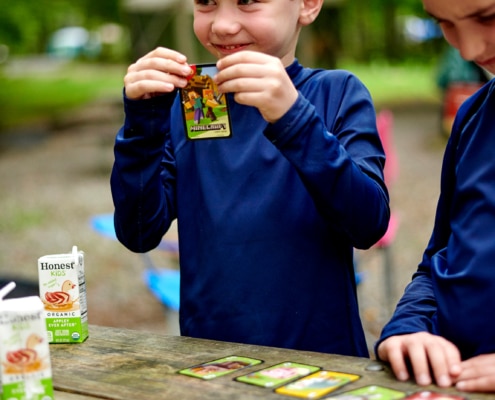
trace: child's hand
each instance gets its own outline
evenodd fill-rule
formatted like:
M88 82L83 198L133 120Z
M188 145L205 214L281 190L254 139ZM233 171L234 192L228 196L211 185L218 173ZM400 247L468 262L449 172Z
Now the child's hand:
M187 83L187 77L192 71L190 67L187 63L186 57L182 54L170 49L159 47L152 51L128 67L127 73L124 78L125 90L127 98L132 99L146 99L164 93L172 92L177 87L185 87Z
M460 352L454 344L442 337L425 332L418 332L416 333L392 336L384 340L379 346L377 350L377 354L380 359L390 363L393 371L397 378L402 381L409 379L409 374L407 366L407 360L410 364L417 384L423 386L432 384L432 374L438 386L443 387L451 386L461 371L461 361Z
M224 93L233 92L236 102L258 108L264 119L272 124L284 115L296 101L298 94L280 59L263 53L248 51L242 51L222 58L217 63L218 73L214 79L218 85L219 90Z
M457 378L456 388L461 391L478 392L495 392L495 354L487 354L476 356L467 360L463 361L461 365L462 369L462 373Z

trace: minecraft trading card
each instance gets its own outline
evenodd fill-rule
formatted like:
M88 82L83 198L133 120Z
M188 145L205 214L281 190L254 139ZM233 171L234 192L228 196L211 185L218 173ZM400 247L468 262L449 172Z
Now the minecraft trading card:
M235 378L237 381L264 387L276 387L287 383L298 378L308 375L313 372L320 370L320 367L292 362L285 362L242 376Z
M405 392L400 391L390 388L384 387L377 385L370 385L342 393L333 397L328 397L328 400L361 400L365 399L372 400L394 400L403 399L405 396Z
M275 390L276 393L307 399L319 399L331 392L349 383L359 379L359 375L323 370L324 371L319 371Z
M181 374L207 380L213 379L236 371L251 366L260 364L264 361L247 357L245 357L232 355L224 358L212 361L197 365L178 371Z
M190 65L194 72L188 78L188 85L180 91L182 104L182 111L187 138L191 140L224 138L228 138L232 136L231 124L228 106L225 93L219 93L218 88L213 79L217 71L215 64L199 64L197 65Z

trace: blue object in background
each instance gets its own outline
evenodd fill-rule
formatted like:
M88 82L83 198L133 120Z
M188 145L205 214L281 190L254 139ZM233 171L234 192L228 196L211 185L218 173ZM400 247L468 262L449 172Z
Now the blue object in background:
M147 254L143 254L145 262L148 266L144 272L143 277L146 285L160 302L173 311L178 311L180 304L180 271L172 269L155 267L152 263L150 258ZM113 214L103 214L92 217L90 222L93 229L100 234L113 240L117 240L114 225ZM157 248L161 250L174 253L178 253L178 242L163 240Z
M180 271L169 269L147 269L144 273L144 279L147 285L154 295L166 306L171 310L178 311L180 304Z

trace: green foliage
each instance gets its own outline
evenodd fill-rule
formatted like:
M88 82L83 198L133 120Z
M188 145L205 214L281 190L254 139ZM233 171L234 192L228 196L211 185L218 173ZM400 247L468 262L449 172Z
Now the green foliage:
M0 217L0 232L8 232L12 234L23 231L42 224L46 220L44 210L38 208L32 209L21 209L15 204L7 204L7 209L4 209Z
M315 41L311 46L317 63L323 66L333 66L338 58L349 58L361 62L369 62L379 60L399 62L411 57L429 57L439 50L428 44L411 45L405 41L401 31L404 17L412 15L426 17L420 0L341 0L327 3L314 25ZM173 26L170 21L176 18L176 13L134 13L132 19L121 10L122 0L0 0L0 43L8 46L12 55L44 53L51 33L65 26L74 25L82 26L90 30L98 28L104 23L113 22L123 25L134 31L132 40L124 42L134 44L131 54L141 56L144 52L142 42L136 40L137 31L146 28L148 40L147 45L153 47L159 44L166 45L171 41L177 42L176 32L166 31L168 25ZM160 23L151 23L149 19L158 15ZM160 43L151 42L152 38L160 39Z
M91 0L0 0L0 43L9 46L12 54L24 54L43 53L46 49L48 38L51 33L60 28L71 25L78 25L86 27L92 27L102 22L119 21L119 0L107 0L95 2Z
M413 63L391 64L383 62L372 63L364 65L351 62L343 62L339 67L353 72L366 85L372 96L374 102L377 108L386 107L395 107L412 103L424 102L429 103L436 103L440 102L440 92L436 83L436 74L437 68L435 63Z
M0 118L1 129L9 128L21 124L30 124L40 121L50 122L68 110L102 97L115 96L116 99L120 97L123 84L122 79L126 70L121 66L104 66L93 64L67 64L67 66L50 74L42 75L29 75L20 77L0 78L0 84L3 88L0 92Z
M420 57L426 59L438 53L438 45L427 43L408 43L403 33L405 16L427 17L423 9L421 0L343 0L340 11L341 17L341 57L350 58L356 61L365 63L379 60L393 62L402 62L412 57Z

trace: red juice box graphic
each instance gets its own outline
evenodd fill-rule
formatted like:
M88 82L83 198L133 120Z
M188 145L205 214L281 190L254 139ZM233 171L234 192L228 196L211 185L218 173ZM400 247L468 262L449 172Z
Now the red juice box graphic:
M54 400L50 357L44 315L44 307L39 297L35 296L0 300L0 351L2 390L1 399L6 400Z
M67 254L46 255L38 259L38 270L40 297L44 305L44 313L49 343L74 343L83 342L89 336L88 327L86 290L84 268L84 253L73 246L72 252Z

